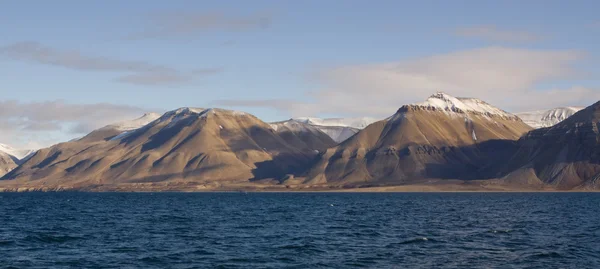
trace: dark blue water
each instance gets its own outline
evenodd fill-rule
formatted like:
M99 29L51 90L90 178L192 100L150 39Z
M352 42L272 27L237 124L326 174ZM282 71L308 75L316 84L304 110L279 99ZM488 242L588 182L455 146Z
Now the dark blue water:
M13 268L202 268L209 267L232 268L349 268L354 267L377 268L600 268L600 194L572 193L393 193L366 194L322 193L154 193L1 193L0 198L0 267Z

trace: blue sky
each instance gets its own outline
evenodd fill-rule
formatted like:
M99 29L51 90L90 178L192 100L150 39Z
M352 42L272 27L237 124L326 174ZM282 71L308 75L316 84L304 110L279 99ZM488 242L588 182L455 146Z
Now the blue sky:
M0 90L4 111L0 114L1 142L28 147L43 146L79 135L104 124L137 116L144 111L162 112L184 106L233 108L250 112L267 121L281 120L294 116L314 116L329 117L362 116L385 117L404 104L421 100L436 91L445 91L453 95L478 97L510 111L532 110L567 105L588 105L600 99L599 59L600 29L600 3L596 1L219 1L42 1L0 1Z

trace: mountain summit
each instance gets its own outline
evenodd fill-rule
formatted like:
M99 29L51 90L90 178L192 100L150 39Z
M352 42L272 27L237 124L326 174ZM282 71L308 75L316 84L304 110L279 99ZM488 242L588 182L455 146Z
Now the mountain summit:
M494 159L507 153L508 147L498 145L497 141L507 141L512 144L524 133L531 129L517 117L478 99L470 98L456 98L444 93L435 93L424 102L402 106L394 116L372 124L338 146L330 149L321 155L319 160L307 173L306 182L313 184L344 185L398 184L411 180L430 178L453 178L476 177L475 172L484 167L489 160L491 152L496 152Z

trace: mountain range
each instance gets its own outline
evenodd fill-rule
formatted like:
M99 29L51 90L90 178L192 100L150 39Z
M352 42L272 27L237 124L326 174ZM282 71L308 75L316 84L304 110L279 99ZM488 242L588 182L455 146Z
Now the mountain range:
M105 126L81 138L32 152L15 150L7 146L0 148L0 169L6 173L0 181L0 190L117 190L142 191L180 190L184 191L250 189L284 190L325 189L402 186L437 186L436 189L458 188L523 190L552 189L596 189L600 171L598 149L598 103L584 109L573 107L523 113L512 114L477 98L457 98L439 91L423 102L401 106L395 114L385 119L359 118L340 119L294 118L286 121L267 123L248 113L224 109L182 108L161 114L148 113L137 119Z

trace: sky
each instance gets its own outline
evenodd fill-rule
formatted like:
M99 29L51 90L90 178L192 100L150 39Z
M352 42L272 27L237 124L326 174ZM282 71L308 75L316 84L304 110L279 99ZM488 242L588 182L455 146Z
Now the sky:
M564 106L586 106L600 100L600 1L507 0L401 1L311 1L207 1L134 1L0 0L0 142L20 148L39 148L78 137L104 125L141 116L145 112L163 112L181 107L219 107L247 111L266 121L274 121L303 116L324 117L388 117L402 105L423 100L438 90L459 97L476 97L511 112L529 111Z

